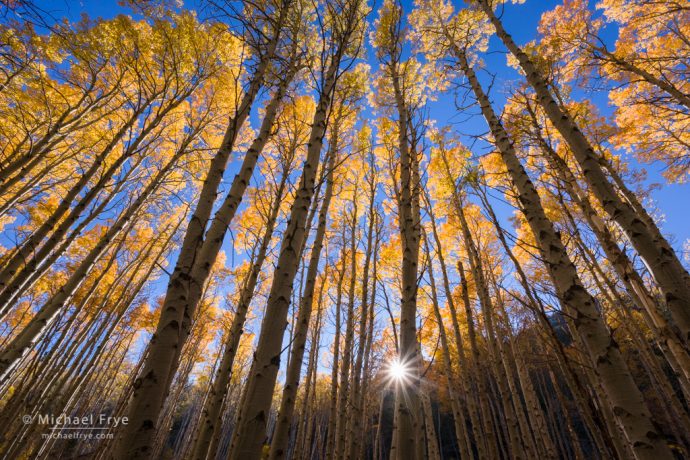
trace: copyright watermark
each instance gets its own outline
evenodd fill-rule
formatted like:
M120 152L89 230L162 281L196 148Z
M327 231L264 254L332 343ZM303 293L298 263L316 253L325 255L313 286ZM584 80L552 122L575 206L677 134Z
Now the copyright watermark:
M110 431L115 428L129 424L128 417L118 417L106 414L92 414L84 416L75 416L63 413L61 414L40 414L32 415L26 414L21 416L22 421L25 425L34 424L46 427L49 431L41 434L43 439L57 439L80 440L105 439L113 439L113 435Z
M119 417L103 414L92 414L84 416L72 416L64 413L59 415L51 414L44 414L32 415L26 414L22 416L22 422L25 424L37 423L39 425L51 426L55 428L66 428L64 427L79 428L102 429L116 428L123 425L127 425L129 421L127 416Z
M91 440L114 439L114 433L98 432L71 432L73 431L61 432L55 430L47 433L41 433L42 439L75 440Z

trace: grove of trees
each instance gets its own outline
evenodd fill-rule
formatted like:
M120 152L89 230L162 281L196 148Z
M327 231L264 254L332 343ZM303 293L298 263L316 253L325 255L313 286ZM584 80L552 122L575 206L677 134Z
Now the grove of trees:
M349 460L354 459L646 459L690 459L690 239L683 243L664 228L664 208L687 197L690 177L690 0L200 0L196 3L144 0L112 2L110 17L65 16L44 1L1 0L0 5L0 457L7 459ZM512 38L519 14L540 16L529 43ZM673 185L679 192L667 203L654 201L656 189Z

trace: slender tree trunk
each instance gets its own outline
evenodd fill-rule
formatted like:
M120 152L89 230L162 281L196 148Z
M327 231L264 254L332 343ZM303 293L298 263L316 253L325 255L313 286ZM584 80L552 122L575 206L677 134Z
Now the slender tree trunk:
M575 455L575 460L584 460L585 458L584 454L582 451L580 442L574 427L572 417L569 416L568 411L568 405L562 393L560 386L557 381L552 369L550 367L550 375L561 410L566 421L568 433L570 434L571 445Z
M507 336L507 340L501 342L500 354L514 404L522 439L525 446L525 451L529 458L537 456L537 443L538 439L530 428L531 424L528 423L525 413L532 414L527 407L527 412L521 401L527 401L535 396L528 394L530 386L529 376L522 378L520 369L524 364L521 356L514 351L514 338L509 316L497 281L494 272L490 271L488 273L491 282L494 287L496 302L499 308L497 317L502 326L501 336ZM511 364L515 364L517 379L520 384L518 388L513 375ZM537 425L539 427L538 413L535 413Z
M305 456L310 457L311 451L314 414L317 392L316 382L317 372L317 362L320 349L319 345L322 327L322 319L324 307L324 302L325 288L328 283L328 268L331 266L326 266L322 280L319 292L315 330L312 332L310 353L309 354L303 405L296 438L296 444L293 458L296 460L302 460Z
M472 367L477 376L476 376L478 392L478 396L480 403L480 412L483 428L483 434L482 438L486 438L486 448L490 458L498 458L497 450L499 443L497 435L494 430L491 420L491 416L488 399L489 395L485 380L482 374L482 363L477 340L477 334L475 328L472 308L469 296L468 284L464 269L462 262L458 259L457 266L460 279L462 294L468 328L468 334L473 360Z
M350 374L352 367L352 362L354 338L354 312L357 275L357 235L358 219L357 188L355 184L355 191L353 200L352 219L350 229L349 249L350 265L350 274L348 290L348 304L346 318L345 336L342 362L340 368L340 381L339 385L335 445L335 459L342 459L346 453L347 443L348 403L350 399Z
M618 223L629 239L636 250L645 261L665 297L666 303L686 342L690 340L690 276L671 247L652 222L640 218L631 205L622 199L616 192L600 164L600 160L586 137L563 107L557 103L549 90L547 82L526 53L520 49L504 28L500 20L495 14L488 0L479 0L479 5L493 25L498 36L511 53L516 57L526 76L527 80L536 92L538 102L544 109L550 120L568 144L582 170L584 176L593 192L611 218Z
M460 222L474 280L482 309L487 335L488 350L492 369L497 382L498 390L501 400L505 422L509 438L511 458L519 459L525 457L524 446L520 437L518 423L513 402L508 386L507 377L499 365L500 352L496 337L496 332L494 326L494 309L485 275L482 259L467 222L464 211L462 202L456 190L453 194L457 214Z
M369 304L368 306L369 273L373 244L375 217L375 198L376 186L373 161L370 162L369 193L368 226L367 231L367 239L362 279L362 292L360 310L359 331L359 345L354 367L352 398L352 412L349 418L348 436L350 441L347 446L346 460L355 459L360 451L359 446L361 435L364 400L362 380L362 368L367 338L366 332Z
M305 236L305 228L308 211L313 195L320 154L326 129L328 113L336 83L336 77L343 50L339 49L332 59L324 78L324 85L314 117L302 176L295 200L291 208L290 218L282 240L278 262L271 288L259 339L247 384L245 400L239 414L237 427L234 433L229 456L230 460L259 457L262 445L266 436L266 425L277 374L280 364L280 357L288 310L301 247Z
M217 369L208 395L202 411L202 420L193 450L192 459L197 460L204 460L210 455L213 459L220 442L222 425L223 406L232 372L236 354L238 350L249 307L255 291L259 275L269 249L275 226L286 190L289 172L287 167L283 172L280 183L277 188L265 226L264 234L257 253L242 285L241 291L231 326L225 341L221 361Z
M424 421L426 440L426 454L428 460L441 460L437 436L433 418L433 410L430 397L427 391L423 391L420 397L421 405L424 415Z
M460 452L462 459L473 459L471 440L467 428L465 420L464 393L460 398L456 394L456 386L462 388L462 386L457 383L460 379L456 377L451 360L450 349L437 298L435 281L433 273L433 265L430 250L426 236L423 237L428 261L428 269L432 303L440 337L448 387L448 393L451 404L451 408L454 420L454 426Z
M363 378L360 401L360 415L362 422L364 438L359 447L359 453L356 458L366 458L365 454L367 446L366 439L369 432L367 426L370 420L367 411L367 406L369 382L371 377L370 368L372 344L374 337L374 326L376 299L377 267L380 239L380 216L377 210L374 215L376 234L373 252L373 260L372 281L371 294L369 302L368 321L368 330L365 343Z
M469 362L465 354L465 349L459 322L458 315L453 294L451 290L447 268L433 210L427 193L425 192L426 210L429 215L432 233L434 240L442 276L444 290L452 324L459 361L459 365L460 369L469 369ZM474 388L472 372L468 371L468 376L469 382L465 383L461 375L458 376L461 394L460 398L465 398L469 414L476 447L480 458L484 458L485 456L487 437L482 434L482 426L480 412L476 404L475 395L468 392L468 386ZM472 452L471 447L468 451ZM469 438L469 432L467 434Z
M332 460L335 456L335 448L338 413L338 379L340 363L341 306L344 277L346 272L346 262L345 228L343 225L343 233L342 237L343 245L341 255L342 266L338 278L335 306L335 314L334 339L332 348L333 360L331 375L331 383L329 403L329 410L327 434L325 449L325 456L327 460Z
M326 187L323 199L319 213L317 229L312 248L307 275L305 289L300 302L295 334L291 352L291 358L287 370L280 407L269 454L269 459L287 458L287 454L290 428L292 421L299 382L304 352L307 340L308 330L311 319L312 308L322 249L327 226L328 212L333 193L333 177L336 164L337 144L330 149Z
M566 313L572 316L578 333L585 343L592 362L603 385L607 399L624 431L628 440L638 458L672 458L670 451L653 424L651 416L623 358L598 309L596 301L585 289L551 221L546 217L538 194L517 156L511 141L495 113L474 72L469 66L464 54L459 53L457 57L477 99L491 130L502 158L518 191L518 198L531 229L537 240L540 253L546 265Z

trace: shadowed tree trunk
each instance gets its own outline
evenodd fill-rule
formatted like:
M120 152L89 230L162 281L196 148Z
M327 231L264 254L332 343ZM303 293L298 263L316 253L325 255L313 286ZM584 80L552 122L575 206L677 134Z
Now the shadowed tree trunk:
M265 226L264 234L257 253L242 285L241 291L231 326L226 338L221 360L216 371L210 390L203 408L200 428L193 449L193 460L204 460L209 456L213 458L220 442L222 423L223 405L232 373L235 358L239 345L250 304L254 294L259 276L269 248L282 201L285 195L291 166L291 162L283 168L280 184L277 188Z
M200 292L204 280L194 279L193 273L197 263L210 264L208 260L197 260L204 241L203 236L215 202L217 191L240 130L249 115L254 101L264 81L266 71L275 54L285 18L290 6L290 0L285 0L281 6L275 27L250 81L248 88L228 125L220 147L213 158L198 198L196 208L189 222L175 267L168 284L165 299L155 333L152 337L144 369L134 385L135 389L128 408L129 424L123 427L110 457L119 460L132 460L148 457L151 447L151 440L155 434L159 415L178 365L179 356L188 332L182 328L192 318L198 299L191 298L190 293L193 287ZM234 179L229 193L235 204L231 209L236 210L251 177L259 151L248 151L238 174ZM267 130L260 132L260 136L268 136ZM230 218L225 220L226 225L230 223Z
M244 400L238 416L237 426L233 434L229 456L230 460L259 457L266 434L266 426L276 379L279 368L282 345L293 284L305 236L307 215L313 197L316 175L327 124L328 115L336 85L340 64L345 52L345 48L356 28L358 20L357 2L353 1L344 12L347 24L333 53L323 76L323 81L307 147L307 155L295 200L292 205L288 224L282 239L277 266L270 291L259 339L247 382Z
M489 0L478 0L478 4L491 22L499 38L518 61L537 97L537 101L543 108L549 119L564 138L581 168L583 174L592 191L611 218L620 225L636 250L645 261L664 295L666 303L686 342L690 340L690 276L667 241L652 221L640 218L631 205L620 197L607 177L599 157L586 137L566 110L556 102L549 89L548 84L528 55L518 46L504 28L500 20L496 15Z
M541 200L515 152L511 141L495 113L474 72L463 53L459 51L456 56L470 84L490 128L500 153L518 193L518 198L531 229L537 240L538 248L551 277L564 310L574 318L575 328L585 344L594 367L606 393L606 398L625 433L629 443L638 458L672 458L671 453L652 422L652 418L623 358L598 309L596 301L585 289L551 221L547 218L541 205Z
M337 140L333 139L333 144L329 152L328 170L326 174L326 187L318 218L318 224L312 248L307 275L305 288L300 302L295 335L293 339L290 362L287 369L282 397L268 459L287 458L289 435L301 372L304 350L306 345L319 266L327 224L328 212L333 192L333 177L337 158Z

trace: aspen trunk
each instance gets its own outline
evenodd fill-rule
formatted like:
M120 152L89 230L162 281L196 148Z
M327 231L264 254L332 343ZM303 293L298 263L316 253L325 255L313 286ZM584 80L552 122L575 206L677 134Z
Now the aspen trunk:
M307 337L320 261L327 224L328 212L333 192L333 177L336 164L337 144L330 149L326 187L318 218L318 224L312 248L307 275L305 289L300 302L295 334L291 352L291 358L287 370L280 407L269 454L269 459L287 458L289 434L300 377L303 358Z
M528 422L523 401L526 398L524 389L519 384L514 377L518 374L517 370L513 371L513 365L517 366L517 361L512 352L510 341L510 331L505 330L511 326L508 322L507 326L500 329L499 336L501 337L508 333L508 341L500 340L499 347L500 359L503 365L502 367L505 373L512 402L513 403L521 440L527 458L535 457L539 455L539 450L537 446L537 442ZM500 308L499 319L504 313L503 301L496 285L496 298ZM495 283L494 279L491 283Z
M192 459L197 460L204 460L210 455L213 459L220 442L222 423L222 410L236 355L239 345L250 304L256 287L261 268L264 264L287 185L289 170L284 170L273 200L262 239L258 251L245 280L243 281L241 293L235 311L234 317L224 345L221 361L216 371L209 394L203 408L201 425L193 450Z
M568 411L568 405L562 393L552 369L550 367L550 375L555 391L558 400L565 419L566 419L567 428L576 460L584 460L585 458L584 454L582 451L580 442L573 425L572 417L569 416Z
M346 453L347 442L348 404L350 397L350 373L352 366L352 351L354 340L354 314L355 292L357 277L357 235L358 211L357 200L353 198L352 220L350 231L349 249L350 263L350 276L348 290L348 304L346 318L345 338L342 362L340 368L340 380L338 392L338 403L334 454L336 459L342 459ZM354 197L358 196L355 189Z
M481 359L477 340L477 336L474 323L472 307L470 301L467 280L462 262L458 260L457 264L460 280L463 300L468 328L468 334L472 356L473 357L472 368L477 374L476 381L477 379L478 396L480 403L480 413L483 429L483 434L482 439L486 439L486 450L490 458L498 458L497 450L499 443L497 435L494 430L491 419L491 415L488 398L489 395L485 380L482 374L482 370ZM482 441L477 440L479 444Z
M293 457L296 460L302 460L304 456L311 457L311 450L314 414L317 391L316 383L317 371L317 363L320 347L320 341L322 325L322 319L324 308L324 297L328 276L328 270L329 266L327 265L323 276L318 298L317 313L315 329L312 333L310 353L309 354L303 405L296 438L296 444Z
M522 438L525 445L526 455L530 458L538 455L537 450L539 450L537 444L539 438L535 436L539 428L544 428L543 421L539 420L540 413L531 411L527 407L527 412L536 418L536 429L533 433L527 420L522 402L523 400L528 401L535 396L528 394L531 385L528 374L524 378L519 368L524 367L521 355L514 352L514 340L512 327L498 283L492 271L488 273L495 290L496 302L499 308L497 316L505 332L501 332L500 336L507 336L507 340L500 344L500 354L514 403ZM511 363L515 364L517 377L520 384L519 389L515 384ZM550 442L546 441L547 447Z
M323 90L315 113L308 146L307 156L294 203L291 208L290 218L281 243L280 253L269 296L260 335L246 387L246 396L238 417L238 423L233 436L229 459L234 460L258 457L266 435L266 425L277 374L280 364L280 357L289 304L301 248L305 237L305 228L308 211L312 199L321 149L326 129L327 116L336 82L336 76L343 50L339 50L337 56L333 57L325 76Z
M628 441L638 458L672 458L670 451L655 427L650 414L626 364L597 307L596 301L585 289L551 221L547 218L541 205L541 200L516 154L511 141L490 104L489 100L463 54L459 53L457 57L479 103L483 114L489 125L503 160L519 193L518 198L539 246L540 253L546 265L566 313L572 316L578 333L585 343L590 357L605 390L606 398L624 431Z
M359 329L359 345L354 367L352 399L352 413L349 418L348 435L350 441L347 446L346 459L356 459L360 449L361 432L364 401L365 396L362 391L362 368L365 350L365 344L368 338L366 332L368 313L368 305L369 271L371 260L374 232L375 210L375 199L376 187L373 161L370 162L369 193L368 226L367 231L367 239L363 269Z
M325 447L325 457L329 460L333 459L335 455L334 448L336 440L337 423L338 415L338 380L340 361L341 308L344 277L346 272L345 227L343 227L343 245L341 255L342 266L339 275L338 280L335 307L335 322L334 339L332 349L333 357L333 361L331 373L331 383L329 403L329 411L327 433L327 437Z
M496 342L496 334L493 323L494 309L484 272L483 263L478 249L470 230L464 214L463 204L456 190L453 195L457 215L461 224L465 244L469 257L470 264L484 318L484 323L487 330L487 341L489 348L489 354L492 370L497 381L499 394L501 398L505 421L511 447L510 456L517 459L524 458L524 448L519 433L518 422L509 389L506 376L498 364L500 356L499 346Z
M663 238L653 222L640 218L631 205L622 199L616 192L605 173L598 157L588 140L567 112L555 100L548 88L548 84L527 54L522 51L506 31L487 0L479 0L479 5L493 25L498 36L511 53L516 57L526 76L527 80L536 92L538 102L544 109L550 120L569 145L591 189L611 218L619 224L636 250L645 261L665 297L666 303L686 342L690 340L690 276L667 241Z
M3 351L0 357L0 381L4 380L6 374L11 368L41 335L53 320L60 310L69 300L82 283L93 267L110 245L139 211L153 193L158 188L165 177L186 150L188 143L184 143L178 150L174 156L156 175L141 193L137 199L123 212L81 262L79 266L61 288L48 302L44 304L32 319ZM186 140L191 142L191 137Z
M469 371L469 362L466 356L465 351L464 342L460 328L454 297L451 290L447 268L433 210L430 204L430 200L425 191L425 198L427 205L426 211L429 215L432 233L434 240L442 276L444 290L449 311L459 360L458 363L460 369L468 369L468 374L469 382L465 382L461 375L457 377L459 382L460 397L465 399L470 418L475 443L480 459L485 457L486 445L487 439L482 433L482 427L481 418L474 394L470 394L468 387L473 387L472 381L473 377L471 371ZM468 451L472 452L470 439ZM470 433L466 430L467 437L470 438Z
M374 328L377 285L377 265L379 250L381 227L379 210L375 210L374 217L376 230L376 234L373 251L373 262L371 294L369 302L368 321L368 330L365 343L363 379L361 391L360 407L362 408L360 412L362 423L365 427L364 434L369 433L366 429L368 417L367 416L367 400L370 377L371 365L370 367L372 344L374 337ZM359 449L359 453L355 458L365 458L365 451L367 447L366 441L361 443ZM376 455L376 449L373 454Z
M446 376L448 387L448 393L454 420L454 426L461 456L464 459L473 459L472 443L467 430L465 419L465 410L462 398L465 398L465 393L460 397L456 396L455 386L463 387L457 384L458 379L453 369L450 354L450 349L448 344L448 340L439 307L431 257L428 242L425 235L424 240L428 263L428 269L432 304L438 328L446 372Z
M203 242L203 237L227 163L240 130L250 113L252 105L264 81L264 76L276 50L281 30L289 5L289 0L280 9L277 27L268 45L267 53L263 55L249 86L227 128L220 147L212 160L198 199L196 208L189 222L175 268L170 278L156 331L152 337L147 360L141 375L137 380L128 412L129 423L120 434L110 458L118 460L148 458L159 415L177 367L180 352L187 333L181 328L193 315L194 306L190 305L192 285L197 281L192 276ZM250 179L255 161L249 151L238 175L234 178L231 192L238 203Z
M426 455L428 460L441 460L436 432L433 417L433 411L430 398L428 392L423 391L420 397L421 401L421 405L424 415L424 421L426 440Z

